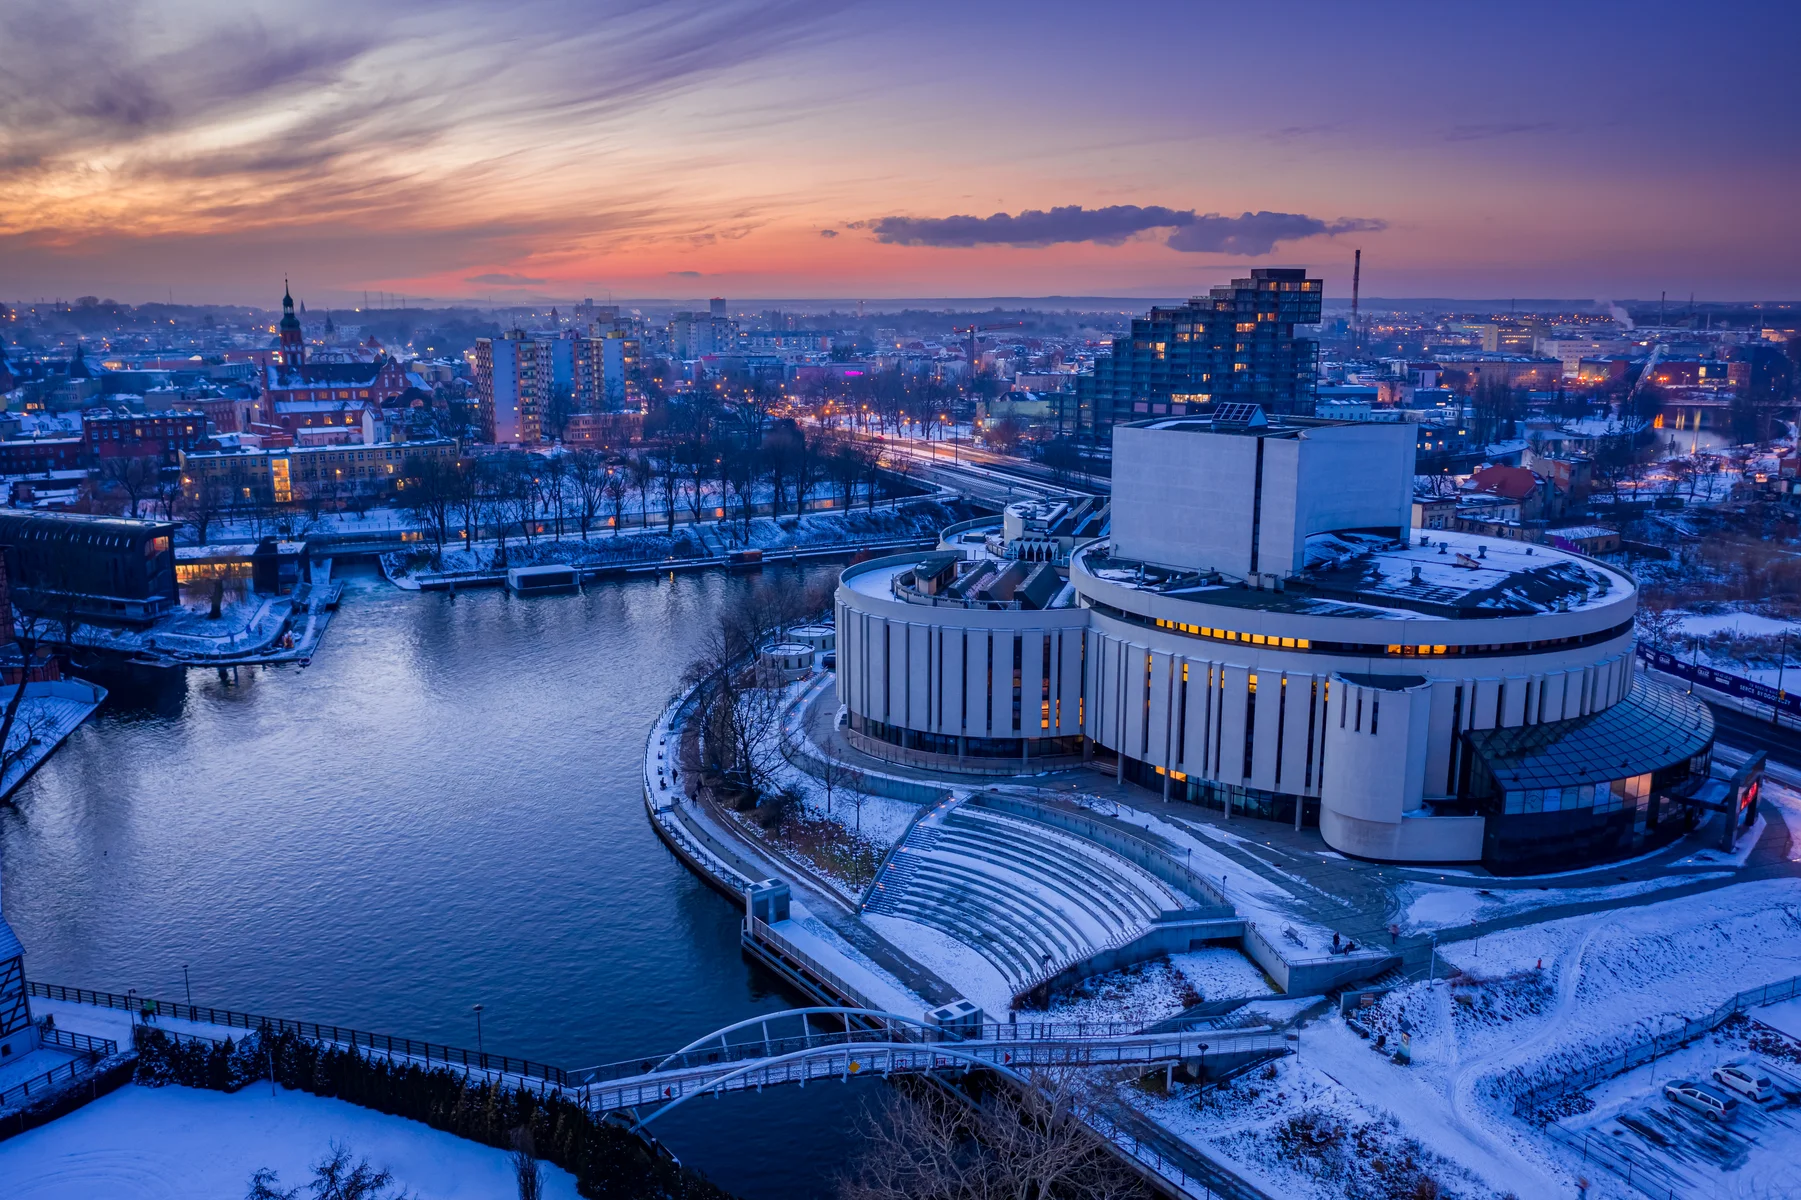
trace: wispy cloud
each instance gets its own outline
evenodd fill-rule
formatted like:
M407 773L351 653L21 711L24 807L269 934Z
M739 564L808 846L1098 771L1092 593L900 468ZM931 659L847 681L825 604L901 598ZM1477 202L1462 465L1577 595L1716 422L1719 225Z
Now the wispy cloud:
M1172 229L1166 244L1177 251L1258 256L1270 253L1278 243L1311 237L1385 228L1385 222L1368 219L1325 220L1300 214L1263 211L1232 217L1157 206L1118 205L1091 209L1074 205L1042 210L1025 210L1017 215L997 213L987 217L960 215L941 218L885 217L867 223L879 242L899 245L966 248L984 245L1039 247L1083 241L1115 246L1138 234L1160 229Z
M1556 122L1544 121L1530 122L1511 122L1477 123L1453 125L1444 131L1444 140L1451 142L1480 141L1534 133L1553 131L1558 128Z
M194 0L177 15L145 0L19 0L0 39L0 233L73 241L125 232L137 236L338 222L450 227L505 210L526 221L573 214L570 161L602 162L646 108L822 36L834 0L684 0L643 8L598 9L582 0L531 0L506 11L472 0L368 6L324 0L302 9ZM585 201L602 228L623 210L668 223L672 208L651 173Z

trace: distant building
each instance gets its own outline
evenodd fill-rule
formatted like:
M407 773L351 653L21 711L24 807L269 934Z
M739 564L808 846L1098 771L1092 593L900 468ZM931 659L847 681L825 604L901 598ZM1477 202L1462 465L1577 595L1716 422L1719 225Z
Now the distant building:
M415 442L368 445L294 446L281 448L243 448L182 454L181 465L183 494L193 501L210 491L221 507L251 507L313 499L335 503L357 493L386 497L403 489L405 463L416 458L430 458L449 463L457 459L457 443L449 438Z
M88 454L87 442L81 437L55 437L51 438L34 438L0 441L0 475L12 476L17 475L42 474L53 471L75 470L83 467Z
M7 574L14 604L21 610L56 621L68 616L104 623L147 624L178 603L173 537L175 526L170 523L67 513L0 511L0 545L7 557Z
M1462 383L1471 390L1484 383L1499 384L1518 389L1554 389L1560 385L1564 372L1562 360L1504 353L1471 353L1459 354L1446 352L1438 355L1438 362L1450 383Z
M479 423L486 439L495 444L535 445L556 432L548 426L578 416L621 410L638 398L634 378L640 363L640 343L609 322L596 321L590 337L569 328L552 335L512 330L499 339L479 338L475 348L475 377Z
M307 362L303 335L291 294L284 291L283 304L284 315L279 326L279 349L274 360L264 367L264 392L258 420L294 434L302 428L357 426L363 409L378 408L383 401L399 396L410 385L404 365L383 353L370 362L351 361Z
M1296 336L1296 326L1320 323L1322 283L1299 269L1257 268L1247 277L1175 307L1155 307L1146 317L1133 320L1130 336L1114 339L1112 355L1096 359L1092 372L1076 377L1074 393L1059 403L1058 433L1088 440L1099 438L1115 424L1161 415L1203 415L1213 404L1251 401L1273 414L1312 414L1314 404L1318 351L1317 341Z
M94 464L116 458L152 458L166 465L175 466L181 453L211 447L207 418L202 412L174 411L136 414L92 414L83 419L83 440L87 459Z

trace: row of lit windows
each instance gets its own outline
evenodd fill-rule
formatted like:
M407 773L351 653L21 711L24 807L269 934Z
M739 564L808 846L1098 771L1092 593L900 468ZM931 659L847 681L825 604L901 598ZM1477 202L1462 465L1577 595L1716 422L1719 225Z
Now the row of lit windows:
M1277 648L1307 650L1311 649L1311 639L1248 633L1171 621L1157 617L1154 621L1155 626L1189 635L1217 640ZM1447 645L1413 645L1389 644L1384 648L1387 655L1405 657L1448 655L1453 648ZM1462 647L1467 651L1478 647Z
M1254 645L1306 650L1310 648L1310 640L1247 633L1181 623L1159 618L1155 620L1156 626L1191 635L1233 642L1244 642Z

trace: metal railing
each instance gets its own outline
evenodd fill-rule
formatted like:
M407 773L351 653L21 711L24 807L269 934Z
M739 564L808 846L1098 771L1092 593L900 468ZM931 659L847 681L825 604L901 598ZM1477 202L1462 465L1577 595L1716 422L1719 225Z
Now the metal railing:
M862 1008L878 1008L840 976L756 917L748 915L744 918L743 932L745 938L776 950L822 984L830 991Z
M78 1080L92 1065L84 1060L70 1060L40 1075L0 1091L0 1109L7 1108L36 1094L42 1094L54 1089L58 1084Z
M155 1020L171 1019L231 1028L292 1034L312 1040L356 1047L391 1057L403 1057L427 1064L439 1063L463 1068L539 1079L564 1087L569 1081L565 1069L534 1061L322 1023L270 1017L233 1010L28 981L29 994L39 998L126 1011Z
M1521 1087L1514 1092L1514 1115L1524 1115L1546 1101L1574 1090L1579 1090L1660 1058L1722 1024L1731 1017L1748 1009L1795 998L1801 995L1801 975L1734 994L1707 1014L1686 1020L1674 1028L1630 1044L1620 1051L1609 1053L1599 1060L1542 1083ZM1526 1083L1525 1076L1516 1069L1512 1074L1521 1085Z
M16 1102L51 1090L59 1084L77 1080L97 1062L119 1052L115 1041L53 1028L40 1031L39 1046L70 1052L82 1057L58 1065L37 1076L0 1090L0 1110L9 1107Z
M1614 1139L1598 1136L1589 1131L1573 1132L1553 1123L1545 1128L1546 1135L1554 1142L1580 1155L1585 1162L1594 1162L1616 1173L1630 1186L1652 1200L1681 1200L1687 1193L1679 1193L1671 1182L1671 1173L1651 1158Z
M54 1028L40 1031L40 1045L66 1050L96 1059L110 1056L119 1052L116 1041Z

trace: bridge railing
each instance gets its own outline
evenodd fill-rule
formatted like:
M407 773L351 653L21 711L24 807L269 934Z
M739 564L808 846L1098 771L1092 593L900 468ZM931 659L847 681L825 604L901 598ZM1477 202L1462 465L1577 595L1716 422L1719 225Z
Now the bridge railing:
M29 981L29 995L59 1002L85 1004L150 1016L152 1020L169 1019L232 1028L293 1034L311 1040L347 1045L387 1055L418 1060L424 1064L442 1063L469 1069L540 1079L563 1087L569 1084L568 1072L562 1068L530 1060L314 1022L271 1017L227 1009Z

